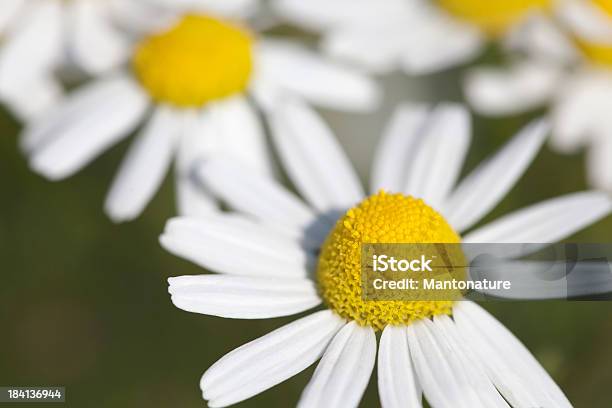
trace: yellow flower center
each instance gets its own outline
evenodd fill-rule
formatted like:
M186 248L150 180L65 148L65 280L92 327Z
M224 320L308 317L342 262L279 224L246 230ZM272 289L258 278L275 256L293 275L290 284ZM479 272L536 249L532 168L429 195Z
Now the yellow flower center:
M490 35L497 36L502 34L519 21L532 10L540 8L548 8L551 4L553 0L437 0L438 4L447 11L458 18L466 21L479 27Z
M612 69L612 43L610 44L599 43L584 41L585 40L576 39L577 44L586 58L592 63L596 65L605 66Z
M428 301L367 301L362 298L361 275L361 243L460 243L460 237L440 214L426 204L422 200L400 194L389 194L382 191L367 198L340 218L322 246L319 258L317 274L320 292L328 307L343 318L355 321L362 326L369 326L381 331L386 325L405 325L419 319L427 318L440 314L451 314L453 302L444 300Z
M133 69L141 84L156 101L182 107L199 107L209 102L243 92L246 88L252 72L252 37L244 28L210 17L199 15L188 15L167 31L145 38L136 48L133 60Z
M592 0L594 4L598 6L601 10L608 14L612 16L612 0Z

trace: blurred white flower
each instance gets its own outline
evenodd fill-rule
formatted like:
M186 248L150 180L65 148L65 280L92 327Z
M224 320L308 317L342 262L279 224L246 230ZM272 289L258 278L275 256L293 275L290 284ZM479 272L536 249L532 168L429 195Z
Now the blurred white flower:
M523 38L517 48L526 51L508 68L477 68L467 76L465 84L466 95L472 106L481 114L499 116L518 113L550 104L553 127L552 146L562 152L574 152L587 146L588 181L595 187L612 190L612 116L609 111L612 104L612 7L610 2L605 0L560 0L556 11L558 26L545 25L542 20L533 23L531 33Z
M323 32L322 48L331 55L360 64L375 72L384 73L399 68L410 74L424 74L440 71L467 62L479 54L488 39L502 40L521 31L528 17L539 13L548 6L551 0L507 0L501 1L479 0L331 0L273 0L273 6L279 16L289 22L311 30Z
M324 303L329 310L316 312L234 350L207 370L200 383L204 397L212 408L241 402L295 375L321 358L313 377L303 393L298 407L356 407L369 381L376 359L376 330L383 330L378 353L378 386L383 407L420 406L422 392L432 407L570 406L567 398L524 346L510 332L477 305L468 301L366 302L361 297L360 255L362 243L431 242L556 242L612 212L612 199L600 192L582 192L546 201L516 212L465 233L495 207L519 179L541 147L549 128L542 122L533 123L457 184L471 138L469 115L461 106L443 105L432 111L420 106L404 106L397 111L376 152L372 172L370 193L367 198L350 163L324 122L304 104L287 100L272 120L274 141L289 177L305 201L272 180L215 156L203 163L198 171L205 184L237 213L211 214L200 219L186 217L169 220L159 242L169 251L221 275L183 276L169 279L173 304L187 311L228 318L259 319L298 314Z
M145 32L165 25L182 10L203 10L237 18L250 16L257 8L258 0L178 0L174 1L162 0L1 0L0 8L0 99L20 120L27 121L39 116L59 101L63 94L62 87L56 76L59 71L70 76L78 75L95 76L119 67L129 55L135 38Z
M366 111L377 107L380 97L379 89L372 80L356 70L342 67L290 42L260 37L242 25L212 14L187 13L179 16L169 13L173 21L141 38L125 61L125 68L106 74L76 90L50 112L26 128L22 138L22 145L34 170L52 180L58 180L71 176L106 150L126 137L144 121L144 126L128 153L107 197L105 211L116 222L131 220L139 215L155 193L167 173L173 158L177 158L177 198L180 213L191 214L211 210L215 202L192 182L190 163L201 155L216 152L229 152L258 171L268 172L269 167L264 135L256 107L266 113L278 97L288 93L323 107L351 111ZM221 4L235 15L233 4L250 8L252 1L205 0L197 4ZM179 12L194 1L164 2L165 11Z
M114 24L113 15L120 3L133 0L1 0L0 5L0 34L2 38L0 49L0 98L22 119L27 120L39 114L55 103L62 94L61 86L55 78L56 71L66 65L76 66L80 70L88 74L98 74L118 66L129 52L129 41Z

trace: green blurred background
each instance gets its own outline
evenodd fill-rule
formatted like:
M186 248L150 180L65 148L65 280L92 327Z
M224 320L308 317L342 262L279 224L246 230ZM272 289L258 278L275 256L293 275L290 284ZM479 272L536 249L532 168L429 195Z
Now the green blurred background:
M107 188L129 141L114 148L76 176L59 183L49 182L31 172L17 148L18 126L5 111L0 116L0 385L66 385L68 407L204 407L197 382L205 369L230 350L290 321L295 317L250 321L229 320L188 313L174 308L168 297L166 277L202 273L201 269L163 251L156 240L167 219L175 214L171 176L141 218L128 224L114 225L101 212ZM611 407L612 371L612 304L605 302L573 302L489 303L485 305L526 344L560 384L576 407ZM382 112L363 116L324 112L365 182L373 148L395 103L411 98L424 100L457 99L457 72L446 75L410 80L398 75L383 79L388 92ZM582 155L560 156L545 148L518 185L487 219L555 195L586 189ZM535 114L501 121L475 118L474 140L465 170L468 170L506 141ZM313 367L269 391L239 405L246 407L293 407L313 371ZM579 233L570 240L589 242L612 242L612 218ZM375 373L361 406L378 406Z

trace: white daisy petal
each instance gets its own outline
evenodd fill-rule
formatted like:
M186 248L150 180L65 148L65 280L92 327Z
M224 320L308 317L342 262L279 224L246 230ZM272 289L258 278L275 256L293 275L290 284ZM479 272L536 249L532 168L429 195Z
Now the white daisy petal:
M19 11L23 10L23 7L25 3L25 0L3 0L0 4L0 33L4 32L4 31L11 23Z
M344 209L352 206L364 196L359 180L346 155L330 130L320 117L307 105L298 100L291 99L276 108L271 117L272 136L285 168L296 187L309 202L322 213L332 210Z
M201 185L198 180L188 177L182 177L177 175L175 182L177 214L181 216L199 217L203 215L207 215L218 211L218 207L216 199L205 189Z
M127 136L138 124L145 112L148 105L148 98L132 80L124 76L113 76L86 86L72 95L68 100L40 120L35 122L26 130L24 140L44 140L44 143L31 153L30 164L38 172L53 180L61 179L72 175L108 148Z
M6 34L0 53L0 92L4 95L13 95L17 92L23 92L22 88L26 86L33 80L49 72L61 62L63 33L62 28L62 21L63 17L61 3L57 0L42 0L30 5L24 9L25 15L21 16L15 29Z
M72 31L69 37L72 42L70 50L70 57L74 58L76 64L90 74L98 74L117 67L129 57L130 46L126 38L119 33L112 25L108 14L110 10L105 4L96 0L78 0L68 5L70 14Z
M511 52L521 52L532 58L542 58L562 64L575 62L579 55L571 39L559 24L546 13L531 13L523 23L519 24L511 32L507 34L504 40L504 46Z
M549 130L549 126L546 121L540 120L532 123L526 127L492 157L483 162L462 181L449 197L445 203L443 211L451 225L460 232L465 230L477 222L495 206L515 184L530 164L541 147Z
M463 242L470 243L547 243L559 241L604 217L612 211L612 199L608 194L594 191L586 191L567 195L542 202L504 216L466 235Z
M457 327L467 345L477 355L484 366L488 375L499 391L512 406L529 407L534 406L548 406L541 403L551 404L550 400L542 391L537 389L537 383L532 383L530 378L525 371L527 367L521 365L518 361L510 362L518 357L514 354L509 358L505 357L511 350L501 350L489 340L492 335L482 333L478 326L484 329L486 326L481 322L472 321L463 311L463 303L469 302L462 302L454 307L454 319Z
M174 111L160 106L133 143L116 176L105 202L105 211L114 222L120 222L132 220L140 214L157 191L167 173L174 155L179 129L179 119Z
M62 86L57 79L52 76L44 75L43 77L35 78L23 88L11 95L3 95L2 97L10 110L15 115L25 124L40 118L60 103L63 93ZM22 138L22 148L28 150L28 147L23 145L24 140ZM29 143L35 144L35 140L30 140Z
M553 108L552 114L553 126L553 134L551 140L553 148L565 153L572 153L588 143L597 132L597 125L600 121L607 122L609 115L608 107L612 98L612 76L609 72L589 70L584 70L575 74L563 87Z
M555 10L558 16L563 23L572 30L574 34L588 41L604 43L608 42L612 35L612 18L593 1L569 0L564 0L559 3Z
M464 83L466 97L474 109L481 114L493 116L500 116L528 111L536 108L549 101L558 90L563 76L561 70L556 65L533 61L524 61L515 64L508 69L486 68L477 68L469 72Z
M255 72L249 86L249 93L257 104L259 110L263 113L268 113L272 111L286 95L286 92L275 82L273 78L267 78L260 72Z
M321 46L322 50L333 58L365 68L369 72L379 74L388 74L398 65L398 61L405 44L406 25L397 26L390 21L388 25L381 25L346 27L340 27L329 32L324 36ZM379 40L385 38L384 42Z
M197 219L183 218L176 218L169 221L163 234L160 238L161 245L168 251L216 272L247 276L306 277L308 273L310 259L297 243L289 241L285 236L247 219L240 219L237 223L228 216L211 214Z
M343 16L345 12L350 6L348 0L343 0L331 2L323 0L315 0L307 2L296 0L272 0L270 3L275 14L279 15L283 19L293 24L313 30L318 30L326 28L337 22L338 16ZM330 14L322 13L327 7Z
M177 165L177 197L179 214L197 216L216 210L216 203L207 187L203 184L198 171L200 164L205 162L208 158L221 156L228 160L233 162L237 161L246 168L246 171L267 174L271 173L270 161L265 142L265 137L260 122L252 108L243 96L239 96L212 104L199 115L192 112L184 112L184 127L181 138L181 146L179 150Z
M421 407L421 396L422 392L418 383L411 360L406 331L405 327L394 326L388 325L384 330L381 336L378 358L378 386L380 397L381 405L386 408Z
M424 321L429 327L431 333L437 340L439 344L446 348L456 369L464 374L469 385L476 393L485 408L494 407L507 408L509 407L486 374L485 369L477 358L465 344L465 340L461 336L454 323L450 317L446 315L438 315L434 317L433 323L429 320Z
M307 2L299 0L273 0L272 5L275 12L285 19L295 24L309 29L320 30L336 26L362 22L376 21L380 18L394 15L405 8L404 1L388 0L363 0L356 2L352 0L335 0L331 2L327 0L311 0Z
M247 100L242 95L221 101L212 105L209 109L211 119L214 123L216 135L202 135L202 137L217 137L219 149L225 156L232 156L242 164L265 174L271 174L270 159L266 144L264 131L260 119Z
M180 2L184 4L188 10L196 10L200 12L217 14L225 17L242 18L247 18L256 11L258 7L261 7L258 0L225 0L221 1L217 0L180 0ZM172 7L176 6L177 0L161 0L169 3L168 4Z
M407 45L404 52L402 65L405 72L412 75L428 74L441 71L465 63L474 58L481 50L484 42L481 33L473 27L459 23L445 16L437 15L435 11L433 13L423 14L421 22L413 29L412 40Z
M321 311L284 326L229 353L207 370L200 383L204 398L208 400L211 407L222 407L242 401L263 391L283 381L304 370L319 358L333 337L342 326L344 322L330 311Z
M301 408L325 406L330 408L339 407L347 408L357 407L369 381L375 363L376 351L376 337L371 327L359 327L356 322L352 321L342 328L329 345L315 371L311 380L303 392L298 405Z
M418 378L426 398L431 405L437 408L469 408L484 407L474 390L469 384L465 375L461 370L459 362L448 346L435 337L424 321L418 321L407 326L407 335L412 358Z
M374 154L371 176L370 190L373 194L382 188L392 192L401 192L404 186L409 164L414 156L422 130L429 112L426 106L405 104L399 106L395 111L380 141Z
M296 196L270 177L249 170L241 166L221 158L210 158L199 167L199 173L207 186L233 209L246 214L252 215L271 225L280 226L297 231L301 231L313 226L317 220L317 216ZM267 200L261 200L263 196Z
M168 10L166 6L168 6L157 0L152 1L124 0L106 0L109 7L113 22L123 31L134 38L163 30L169 27L179 19L179 10Z
M577 153L590 139L590 128L595 120L593 113L590 109L593 100L587 92L583 92L587 89L578 89L575 82L566 84L565 88L552 108L553 132L550 142L553 149L565 153Z
M596 139L589 149L587 162L588 176L589 181L592 186L610 191L612 191L612 127L602 124L601 134Z
M312 103L327 108L355 111L369 111L374 109L379 105L381 98L380 90L373 80L353 69L339 65L321 58L314 53L287 42L272 40L267 40L259 45L257 70L263 77L273 81L280 87L285 90L298 95Z
M461 105L449 104L443 104L435 109L420 136L421 140L414 155L414 158L408 168L407 180L403 192L421 198L428 204L437 209L441 208L447 195L453 187L460 173L471 139L471 125L469 113Z
M286 316L302 312L317 306L321 302L314 282L309 279L288 279L218 275L201 275L197 276L184 276L169 279L169 290L173 304L177 307L186 311L227 318L250 319L259 319Z
M193 111L182 112L182 119L176 163L176 201L177 211L180 216L201 217L217 211L217 201L199 180L195 171L199 163L218 150L220 141L215 132L216 127L209 111L205 110L201 115Z
M466 301L459 302L454 308L453 314L456 325L466 343L480 359L486 369L489 376L505 399L513 406L572 407L563 393L537 361L519 340L499 322L476 304Z

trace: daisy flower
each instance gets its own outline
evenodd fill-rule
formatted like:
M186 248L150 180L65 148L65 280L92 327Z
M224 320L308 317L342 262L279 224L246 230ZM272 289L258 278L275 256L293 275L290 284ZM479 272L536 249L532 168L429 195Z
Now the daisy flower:
M352 111L370 110L376 106L380 95L374 82L356 70L344 68L292 43L258 36L242 25L217 14L184 14L169 26L142 38L134 48L124 68L103 76L77 89L55 108L25 129L22 144L33 170L52 180L61 180L74 174L103 152L126 137L140 124L144 125L130 148L112 185L105 204L105 212L116 222L131 220L140 214L162 182L174 158L177 164L179 212L189 214L208 211L215 203L191 182L189 163L204 152L228 152L258 171L268 171L268 161L261 124L255 108L267 111L280 95L291 94L323 107Z
M548 7L552 0L505 0L501 1L479 0L312 0L308 1L294 0L274 0L273 4L277 14L286 21L311 30L322 32L322 48L331 55L360 64L375 72L383 73L399 68L410 74L424 74L440 71L466 62L477 56L487 41L503 39L521 30L524 22L532 15L537 14Z
M237 212L211 214L201 219L177 218L169 221L159 242L169 251L220 274L169 278L169 291L176 306L187 311L228 318L259 319L296 314L323 304L325 310L314 312L230 352L206 371L199 384L210 407L227 406L247 399L295 375L321 359L297 406L357 407L375 365L377 350L376 332L382 332L378 348L378 385L381 403L384 407L421 406L422 393L432 407L490 407L494 406L559 407L571 406L566 397L526 348L506 328L476 304L468 301L385 301L365 302L361 295L361 243L444 242L555 242L611 213L612 200L600 192L582 192L546 201L512 213L474 230L468 231L506 195L536 155L549 128L541 121L529 125L508 144L457 183L470 140L470 117L461 106L443 105L433 110L408 104L397 111L376 152L370 181L370 196L366 196L349 161L325 124L304 103L286 101L273 118L273 136L285 169L305 201L272 180L240 168L219 157L202 162L199 173L209 187Z
M557 13L559 24L567 32L538 30L525 44L528 49L525 57L520 59L509 68L479 68L469 74L464 84L467 98L476 111L485 115L498 116L513 114L550 104L553 126L552 147L561 152L571 153L587 146L587 170L589 182L595 187L612 190L612 122L607 107L612 105L612 4L606 0L564 0L559 2Z
M0 97L19 119L26 121L38 116L57 103L62 95L61 86L55 77L58 70L83 73L89 76L98 75L120 66L130 54L134 34L141 33L168 21L174 9L205 9L237 17L245 17L255 9L256 0L183 0L175 2L160 0L4 0L0 2L0 34L2 41L0 48Z
M0 5L0 34L2 38L2 44L0 48L0 97L20 118L25 120L35 117L56 103L61 94L61 87L54 76L59 68L69 65L91 75L101 73L118 66L129 52L129 42L125 35L116 27L113 17L117 7L133 0L75 0L71 1L51 0L1 0Z

